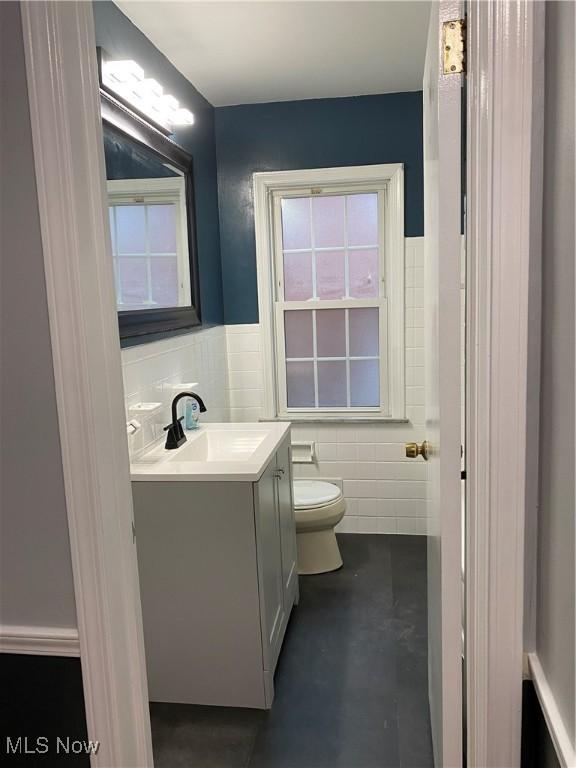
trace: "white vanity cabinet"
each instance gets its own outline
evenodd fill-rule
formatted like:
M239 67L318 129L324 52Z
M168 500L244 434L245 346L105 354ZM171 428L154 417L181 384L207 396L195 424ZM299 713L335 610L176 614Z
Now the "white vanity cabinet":
M230 480L153 480L132 482L145 644L150 700L211 705L270 708L274 696L273 678L291 608L298 600L295 523L293 510L290 438L288 430L257 481Z
M290 446L285 442L276 453L275 460L270 463L260 480L255 484L254 501L259 581L261 592L261 618L263 641L263 656L267 687L272 685L272 679L292 605L298 599L298 587L295 528L292 493ZM274 508L274 514L269 513Z

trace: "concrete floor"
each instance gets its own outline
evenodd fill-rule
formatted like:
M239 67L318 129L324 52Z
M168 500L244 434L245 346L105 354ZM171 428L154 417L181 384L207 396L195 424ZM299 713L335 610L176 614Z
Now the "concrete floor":
M433 765L427 694L426 537L411 536L340 534L339 539L345 566L338 572L317 576L300 577L301 604L293 611L275 677L276 700L270 711L164 704L151 704L155 768L425 768Z

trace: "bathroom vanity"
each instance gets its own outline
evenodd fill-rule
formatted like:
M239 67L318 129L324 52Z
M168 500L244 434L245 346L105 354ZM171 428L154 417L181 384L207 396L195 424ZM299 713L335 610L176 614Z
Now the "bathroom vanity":
M178 449L168 452L161 443L132 462L132 483L149 692L152 701L260 708L270 708L274 694L273 676L292 606L298 601L295 524L293 507L290 435L289 424L208 424L188 436L188 441Z

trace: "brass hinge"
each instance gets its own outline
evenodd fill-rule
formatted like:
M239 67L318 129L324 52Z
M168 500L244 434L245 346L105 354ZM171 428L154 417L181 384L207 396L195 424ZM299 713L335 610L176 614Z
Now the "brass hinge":
M455 19L443 23L442 39L443 57L443 74L458 74L466 71L466 24L464 19Z

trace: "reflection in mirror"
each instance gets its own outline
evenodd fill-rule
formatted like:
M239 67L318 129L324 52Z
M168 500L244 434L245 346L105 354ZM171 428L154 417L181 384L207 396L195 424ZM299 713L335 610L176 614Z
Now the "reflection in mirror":
M108 194L109 215L118 312L191 306L191 293L186 200L186 181L184 173L149 149L124 134L105 124L104 129L104 141Z

